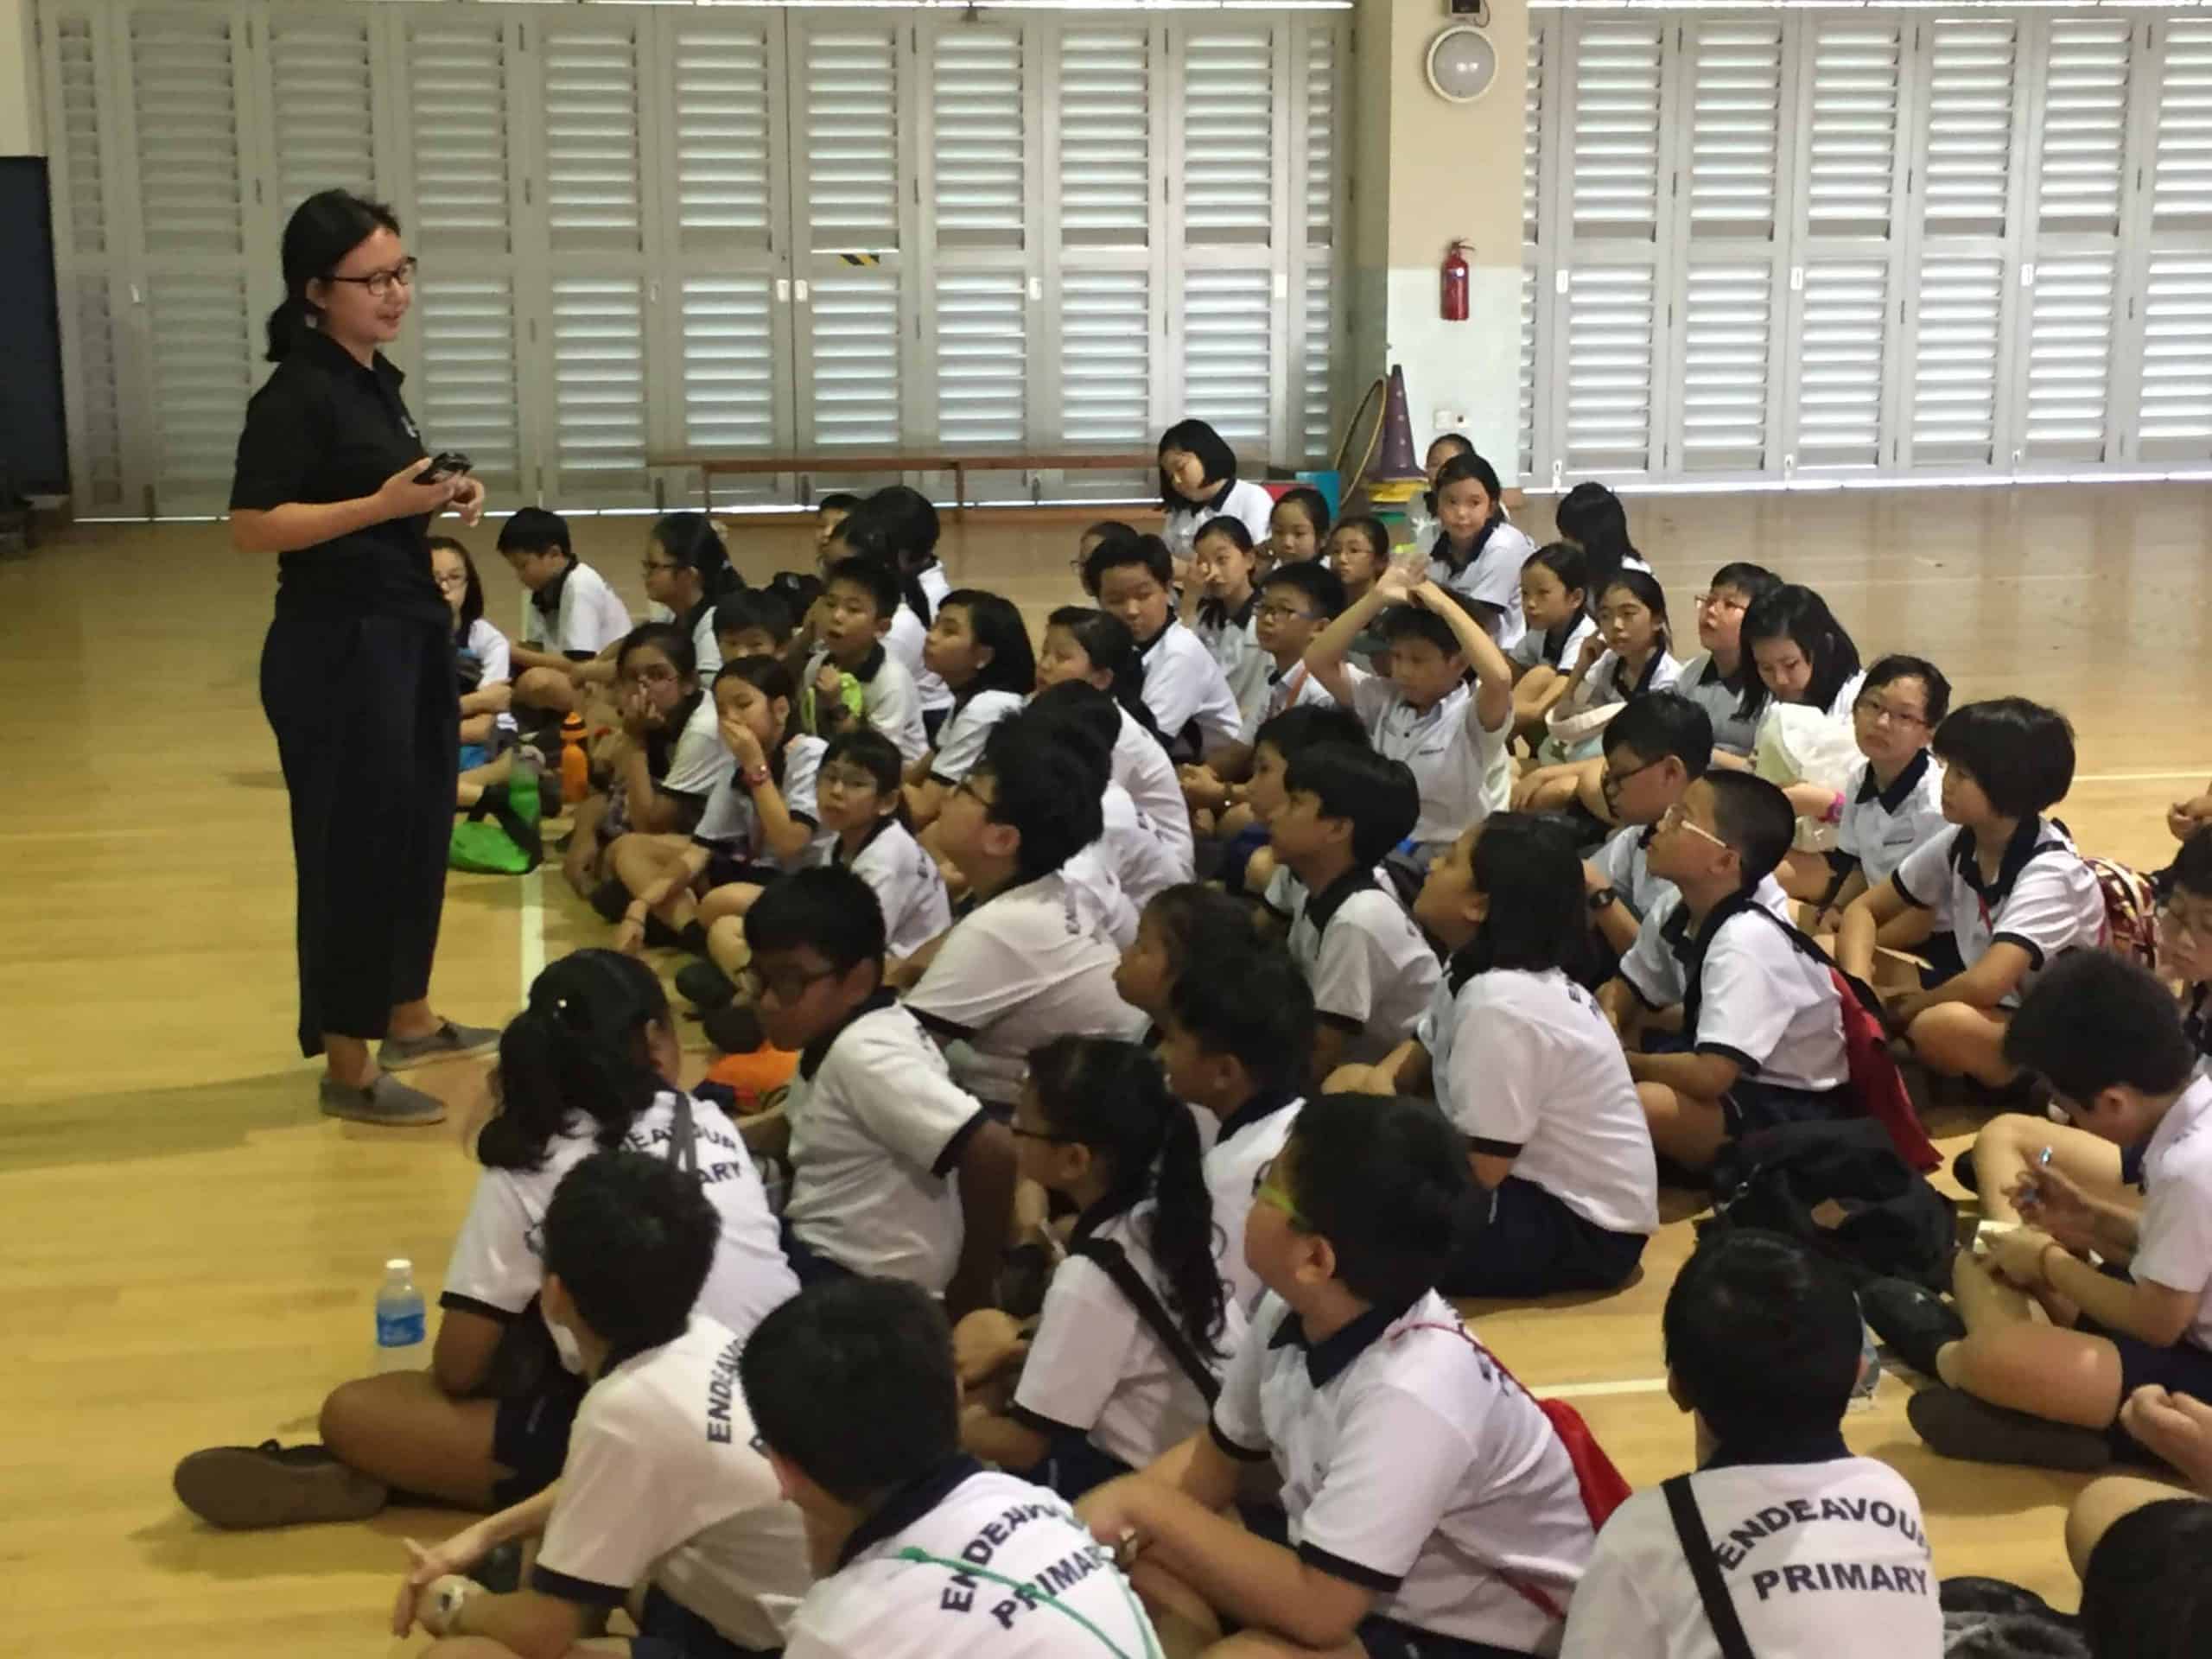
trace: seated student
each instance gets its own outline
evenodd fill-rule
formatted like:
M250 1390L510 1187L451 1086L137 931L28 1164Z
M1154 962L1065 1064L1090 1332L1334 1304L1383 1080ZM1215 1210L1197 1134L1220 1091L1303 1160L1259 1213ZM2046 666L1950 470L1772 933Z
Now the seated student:
M875 894L885 917L888 956L901 960L944 932L950 925L950 901L942 874L905 823L898 753L881 734L869 728L845 734L828 746L817 781L817 801L823 829L834 834L835 840L815 849L819 861L850 870L862 878Z
M1306 663L1339 702L1353 709L1366 724L1376 752L1407 764L1419 785L1421 806L1408 859L1416 877L1435 851L1491 811L1505 810L1511 793L1512 675L1507 658L1456 598L1432 582L1409 586L1410 577L1393 570L1369 594L1335 620L1310 648ZM1345 652L1369 619L1387 601L1397 606L1382 617L1381 628L1389 643L1389 675L1356 682L1345 671Z
M1215 812L1214 834L1218 840L1246 839L1249 844L1230 849L1227 857L1238 862L1264 841L1264 829L1240 803L1236 788L1225 779L1248 777L1258 732L1287 709L1300 706L1338 707L1325 683L1304 665L1303 658L1321 629L1344 610L1341 583L1323 562L1313 560L1281 566L1261 582L1255 616L1255 637L1263 655L1271 660L1263 703L1239 746L1217 753L1213 765L1180 769L1185 797L1193 810ZM1349 661L1342 671L1345 680L1355 686L1369 677Z
M1879 932L1916 908L1948 920L1956 951L1955 971L1892 1006L1891 1013L1917 1058L1932 1071L1999 1090L2014 1081L2014 1069L2000 1052L2006 1022L2035 976L2063 952L2103 943L2107 919L2100 884L2062 827L2041 816L2070 789L2075 760L2072 730L2062 715L2024 699L2010 697L1966 705L1952 712L1937 729L1931 747L1944 766L1941 791L1943 817L1955 828L1916 845L1883 883L1856 899L1842 918L1835 950L1840 966L1869 979Z
M897 580L883 564L850 556L834 564L822 599L820 644L807 663L802 689L811 692L815 735L834 736L851 724L855 714L843 694L843 677L849 674L858 682L861 698L861 716L894 743L910 766L926 753L922 708L916 685L907 670L887 653L883 643L899 600Z
M716 601L714 615L715 639L722 663L758 656L785 658L792 640L792 622L787 609L775 595L763 590L743 589L726 594ZM801 664L791 665L795 679Z
M527 707L565 714L579 707L577 668L590 664L631 632L632 623L626 607L595 569L575 558L566 519L541 508L519 508L501 528L497 544L520 583L531 595L522 637L512 651L515 702Z
M1066 747L1084 761L1099 782L1103 829L1100 842L1090 850L1113 875L1133 909L1128 926L1135 927L1135 912L1160 891L1187 878L1169 839L1112 775L1114 746L1120 731L1121 712L1108 695L1083 681L1064 682L1039 694L1020 718L1031 730Z
M1405 764L1365 750L1324 746L1304 750L1292 761L1284 780L1285 804L1268 822L1274 860L1301 884L1287 936L1290 953L1313 988L1317 1016L1312 1040L1313 1072L1325 1077L1341 1059L1372 1063L1411 1035L1433 992L1440 973L1436 955L1393 890L1378 884L1374 867L1405 837L1419 811L1419 792Z
M1208 423L1187 418L1168 428L1158 442L1158 458L1162 508L1167 516L1163 535L1178 556L1188 556L1203 526L1224 515L1237 520L1254 545L1268 537L1274 501L1263 486L1239 480L1236 453Z
M1345 606L1355 603L1370 591L1389 566L1392 546L1389 530L1378 518L1355 515L1338 520L1328 537L1328 564L1344 585Z
M1617 1024L1626 1020L1631 1000L1656 1009L1681 1002L1684 1052L1627 1054L1657 1152L1687 1171L1707 1169L1724 1143L1767 1124L1844 1116L1851 1108L1840 995L1831 969L1801 954L1777 920L1788 901L1770 878L1794 836L1795 819L1780 789L1751 774L1714 772L1694 784L1660 822L1648 855L1652 873L1675 884L1678 897L1648 916L1616 979L1605 986L1600 1000Z
M1257 605L1258 557L1252 540L1236 519L1217 517L1198 531L1193 545L1192 578L1184 587L1179 619L1192 629L1221 669L1240 712L1240 732L1249 728L1267 695L1268 659L1257 643L1254 613Z
M1520 581L1526 632L1507 656L1513 667L1516 728L1533 743L1541 741L1544 715L1567 693L1569 679L1586 640L1597 631L1583 552L1567 542L1554 542L1531 554L1522 567Z
M716 1230L714 1208L695 1183L654 1156L610 1149L579 1161L555 1188L544 1215L544 1315L575 1348L589 1382L557 1484L427 1550L410 1543L413 1563L393 1611L392 1633L403 1637L416 1622L441 1640L424 1651L441 1659L569 1653L602 1628L607 1615L640 1593L638 1651L716 1658L775 1649L810 1581L803 1521L788 1508L731 1385L745 1340L692 1306L709 1269ZM541 1536L526 1588L496 1594L461 1574L494 1548Z
M1231 1363L1208 1428L1141 1473L1096 1488L1077 1508L1099 1538L1129 1537L1134 1581L1170 1640L1211 1637L1217 1620L1243 1625L1237 1652L1319 1652L1381 1659L1553 1652L1594 1541L1568 1450L1535 1401L1468 1335L1453 1307L1433 1288L1475 1205L1465 1158L1452 1131L1425 1103L1327 1095L1307 1103L1260 1189L1246 1225L1244 1251L1268 1290ZM1238 1490L1241 1464L1271 1460L1281 1477L1288 1547L1249 1534L1225 1510Z
M983 1467L960 1450L960 1389L944 1315L910 1286L862 1278L809 1288L761 1327L739 1363L746 1404L783 1491L803 1516L817 1582L798 1609L785 1651L787 1659L1063 1659L1074 1653L1159 1654L1159 1641L1113 1557L1051 1491Z
M1676 691L1659 691L1632 697L1605 729L1601 790L1610 818L1621 825L1584 864L1585 886L1592 925L1615 960L1630 950L1645 918L1675 893L1673 884L1649 870L1649 852L1660 821L1697 779L1706 775L1712 753L1711 724L1702 707Z
M1211 748L1238 742L1243 730L1243 712L1221 668L1202 640L1174 616L1170 607L1174 572L1167 547L1159 537L1150 536L1103 541L1090 554L1084 570L1085 588L1131 632L1142 668L1141 692L1173 757L1194 760Z
M1109 931L1114 905L1127 905L1116 888L1107 893L1069 878L1065 868L1103 833L1103 815L1095 778L1081 760L1035 729L1012 723L994 730L980 760L949 798L938 824L939 851L963 874L974 903L947 933L905 999L905 1008L950 1048L955 1077L985 1099L1009 1106L1017 1098L1029 1052L1061 1035L1135 1036L1143 1020L1116 995L1112 976L1121 952Z
M1414 918L1452 953L1413 1038L1372 1080L1385 1093L1412 1093L1419 1084L1408 1072L1426 1068L1439 1104L1465 1140L1471 1173L1488 1198L1487 1218L1438 1282L1449 1295L1521 1297L1620 1287L1631 1275L1657 1223L1657 1173L1643 1110L1618 1040L1590 995L1564 974L1583 927L1583 885L1570 831L1559 821L1518 813L1497 815L1471 830L1433 865L1414 905Z
M1717 569L1706 591L1695 596L1700 653L1685 662L1676 689L1705 708L1713 722L1715 749L1748 763L1766 692L1757 667L1742 642L1742 623L1751 607L1782 586L1781 579L1761 565L1734 561Z
M938 604L924 646L923 659L952 694L945 718L938 728L933 750L908 769L907 807L917 829L932 824L949 791L966 775L995 723L1020 713L1036 684L1036 665L1023 619L1012 602L995 594L965 588L948 592Z
M1171 993L1182 966L1200 955L1211 956L1217 950L1248 953L1260 949L1262 941L1249 907L1216 887L1185 881L1156 893L1141 907L1135 939L1122 951L1114 976L1117 995L1152 1022L1142 1040L1151 1046L1163 1035Z
M1227 1354L1243 1339L1243 1312L1230 1301L1223 1280L1224 1238L1203 1173L1192 1115L1169 1090L1157 1059L1137 1045L1103 1039L1059 1038L1030 1057L1030 1082L1012 1117L1022 1176L1074 1207L1076 1220L1065 1257L1053 1273L1026 1352L1007 1344L1000 1367L1019 1370L1006 1408L971 1396L963 1413L962 1442L973 1454L1036 1479L1071 1500L1104 1481L1147 1465L1202 1427Z
M921 493L906 485L893 485L873 493L838 527L832 536L850 553L880 564L893 575L899 595L884 644L891 658L912 678L922 709L925 735L931 742L953 707L953 692L925 662L925 637L938 607L950 591L950 584L936 554L941 525L934 505Z
M1917 1497L1905 1478L1883 1461L1852 1455L1839 1429L1859 1371L1862 1328L1850 1285L1839 1268L1781 1234L1731 1228L1706 1234L1669 1289L1662 1320L1669 1395L1693 1416L1697 1471L1630 1497L1607 1522L1573 1600L1561 1659L1718 1659L1731 1649L1717 1637L1670 1504L1681 1490L1714 1559L1719 1587L1743 1633L1738 1651L1777 1656L1848 1652L1933 1657L1942 1650L1944 1619Z
M1867 672L1853 709L1854 735L1864 759L1838 802L1837 847L1825 860L1797 854L1784 867L1801 860L1826 865L1796 896L1816 906L1817 922L1812 931L1832 935L1840 925L1842 915L1861 893L1886 881L1913 848L1945 830L1941 803L1942 770L1929 752L1929 738L1948 714L1950 686L1936 665L1916 657L1892 654L1878 660ZM1899 918L1885 944L1909 949L1924 941L1929 929Z
M728 559L727 547L711 517L701 512L677 512L662 515L652 527L643 563L644 584L649 601L649 620L674 623L692 637L701 679L709 682L725 659L720 651L715 610L721 599L744 588ZM609 663L603 677L613 677Z
M2085 1484L2076 1494L2067 1519L2065 1540L2070 1562L2087 1589L2092 1560L2101 1553L2103 1538L2129 1516L2148 1506L2179 1503L2190 1507L2196 1528L2212 1516L2212 1504L2204 1501L2212 1491L2212 1403L2148 1384L2132 1392L2122 1406L2118 1422L2137 1443L2152 1452L2189 1484L2191 1492L2185 1497L2170 1479L2123 1473L2102 1476ZM2201 1580L2202 1551L2197 1555L2196 1572Z
M1283 946L1268 942L1238 938L1224 921L1208 934L1197 933L1191 950L1166 983L1160 1052L1169 1084L1179 1097L1218 1125L1204 1160L1205 1181L1212 1196L1215 1219L1230 1244L1224 1266L1236 1304L1246 1310L1256 1304L1262 1287L1241 1249L1244 1224L1262 1175L1287 1139L1309 1079L1305 1054L1314 1014L1311 992Z
M787 1152L792 1179L783 1217L784 1246L803 1282L847 1274L904 1278L944 1299L957 1313L987 1304L1006 1238L1014 1179L1013 1146L1003 1125L953 1083L941 1053L912 1015L881 986L885 940L881 912L867 884L849 870L826 867L798 872L770 887L744 917L755 1010L769 1042L802 1056L780 1120L747 1119L747 1139L766 1152Z
M1313 486L1300 485L1287 490L1276 499L1269 518L1268 537L1262 549L1264 556L1275 569L1320 560L1332 526L1327 498Z
M1110 695L1121 713L1111 769L1113 777L1159 830L1182 876L1186 880L1194 870L1194 840L1175 766L1142 693L1145 674L1130 632L1120 620L1101 610L1066 606L1051 612L1038 658L1038 690L1041 693L1066 679L1078 679Z
M1070 569L1079 587L1084 584L1085 569L1090 555L1099 544L1108 540L1133 539L1140 534L1134 525L1122 520L1104 520L1093 523L1084 531L1078 539L1076 555L1070 562Z
M815 506L814 539L818 574L826 575L828 567L835 559L830 550L841 526L861 505L863 499L860 494L844 492L832 492L823 495Z
M1437 491L1442 468L1450 460L1477 454L1472 442L1462 432L1448 429L1433 439L1424 452L1423 468L1428 487L1413 499L1415 504L1409 510L1409 521L1414 527L1413 547L1427 558L1443 535Z
M1250 778L1230 790L1220 828L1234 835L1249 826L1261 842L1240 870L1233 862L1224 864L1223 875L1230 890L1253 899L1270 919L1286 927L1302 889L1294 876L1276 863L1264 843L1268 820L1284 805L1283 777L1292 759L1306 748L1325 744L1359 748L1370 747L1363 721L1352 710L1331 702L1295 704L1264 722L1255 735Z
M1526 773L1514 792L1515 804L1524 810L1564 809L1579 797L1582 764L1602 751L1601 730L1589 728L1637 695L1672 689L1681 669L1671 656L1669 618L1663 590L1649 573L1625 569L1616 575L1598 597L1598 632L1585 639L1567 677L1566 689L1547 716L1548 737L1537 753L1548 763Z
M1611 489L1593 480L1585 480L1569 489L1554 507L1554 524L1560 539L1582 552L1590 582L1592 606L1616 575L1624 569L1649 572L1650 567L1631 543L1624 503Z
M817 779L827 745L798 729L795 688L785 665L772 657L737 658L721 670L712 685L720 741L731 757L732 766L711 792L688 842L632 832L612 844L609 862L630 898L613 940L614 949L634 954L649 944L685 943L703 949L716 924L741 915L769 880L804 865L826 837L817 828Z
M1739 641L1758 670L1759 685L1747 700L1747 712L1757 722L1764 707L1775 704L1806 705L1824 710L1831 719L1846 719L1864 680L1858 648L1820 594L1809 588L1786 582L1758 598L1745 612L1739 630Z
M489 1089L492 1109L473 1146L483 1170L452 1254L429 1370L375 1376L340 1385L321 1406L320 1446L213 1448L185 1458L175 1471L176 1493L190 1510L219 1527L254 1528L362 1517L381 1510L391 1488L478 1510L504 1507L538 1491L559 1474L582 1383L570 1370L578 1356L539 1320L546 1270L541 1228L562 1176L602 1147L625 1147L675 1162L696 1176L721 1224L696 1310L741 1338L795 1289L761 1181L734 1124L717 1105L685 1095L677 1081L682 1058L672 1016L656 976L641 963L593 949L551 963L531 985L528 1006L505 1028ZM532 1377L523 1388L504 1379L513 1369Z
M1526 631L1520 590L1520 573L1535 548L1529 537L1506 519L1497 474L1489 461L1470 449L1446 461L1436 474L1432 492L1440 533L1428 550L1427 580L1463 595L1470 602L1471 613L1501 652L1510 652Z
M2085 1193L2136 1212L2143 1207L2139 1171L2107 1138L2037 1113L2002 1113L1981 1127L1969 1156L1954 1162L1954 1174L1977 1193L1980 1212L1986 1222L2018 1223L2023 1217L2012 1195L2032 1169L2054 1168ZM2159 974L2179 982L2183 1028L2196 1054L2196 1075L2212 1077L2212 1021L2208 1021L2208 1003L2212 1001L2212 827L2194 835L2162 878L2166 885L2159 912Z
M689 637L671 624L645 623L632 630L618 646L616 693L620 727L598 749L594 760L612 777L605 794L595 794L579 805L563 869L572 887L610 921L620 920L631 896L613 873L607 854L624 836L686 835L699 821L709 798L732 771L734 759L721 740L718 705L698 683Z
M511 648L505 635L485 617L482 585L465 544L448 536L429 537L433 577L452 614L460 744L457 806L474 807L490 785L505 781L510 769L505 750L517 727L511 712Z
M2136 1659L2137 1656L2184 1656L2212 1650L2212 1604L2204 1594L2202 1566L2208 1544L2212 1544L2212 1503L2170 1495L2165 1499L2136 1507L2114 1520L2083 1561L2079 1626L2088 1641L2091 1659Z
M2212 1399L2212 1081L2200 1077L2172 995L2145 969L2107 951L2073 952L2039 977L2003 1036L2005 1058L2044 1080L2073 1122L2137 1157L2146 1201L2139 1212L2087 1192L2053 1166L2037 1166L2015 1183L2011 1197L2024 1224L1992 1238L1986 1258L1961 1253L1954 1266L1955 1310L1917 1287L1883 1280L1866 1288L1869 1319L1908 1363L1948 1385L1916 1395L1908 1409L1914 1428L1940 1454L1974 1460L2099 1467L2124 1401L2146 1384ZM2111 1437L2119 1448L2128 1445L2124 1427Z

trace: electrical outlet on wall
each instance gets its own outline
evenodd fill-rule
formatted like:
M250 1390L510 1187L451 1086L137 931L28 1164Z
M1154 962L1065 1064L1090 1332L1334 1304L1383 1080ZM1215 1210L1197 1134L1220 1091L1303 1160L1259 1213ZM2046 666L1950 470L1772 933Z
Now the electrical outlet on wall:
M1441 408L1433 410L1432 430L1440 433L1464 429L1468 419L1463 412Z

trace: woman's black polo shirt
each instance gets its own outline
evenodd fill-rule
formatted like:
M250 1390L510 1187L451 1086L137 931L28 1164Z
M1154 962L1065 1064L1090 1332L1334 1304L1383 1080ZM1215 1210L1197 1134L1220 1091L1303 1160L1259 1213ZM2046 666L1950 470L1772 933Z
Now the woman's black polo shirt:
M404 376L379 353L367 367L325 335L308 329L251 398L238 447L231 508L266 511L287 503L327 504L373 495L393 473L427 451L399 391ZM427 539L429 518L423 516L391 520L279 556L279 606L413 617L443 623L450 614L432 579Z

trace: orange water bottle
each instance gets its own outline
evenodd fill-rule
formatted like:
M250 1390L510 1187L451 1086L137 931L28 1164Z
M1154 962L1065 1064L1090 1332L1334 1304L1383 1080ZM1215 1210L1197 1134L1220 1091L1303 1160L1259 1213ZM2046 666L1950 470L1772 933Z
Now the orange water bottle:
M561 728L562 751L560 762L563 804L573 805L585 800L590 793L589 761L585 745L586 728L580 714L572 711L566 715Z

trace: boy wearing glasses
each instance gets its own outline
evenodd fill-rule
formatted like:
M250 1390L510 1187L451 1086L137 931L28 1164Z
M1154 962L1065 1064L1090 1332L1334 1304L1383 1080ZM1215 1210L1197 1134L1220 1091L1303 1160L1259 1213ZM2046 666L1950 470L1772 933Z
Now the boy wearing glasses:
M1783 791L1753 774L1716 770L1693 785L1660 821L1649 853L1652 873L1675 884L1678 894L1647 917L1616 978L1599 992L1600 1004L1629 1039L1647 1021L1637 1011L1680 1007L1682 1051L1645 1054L1630 1041L1627 1057L1657 1153L1683 1172L1707 1170L1723 1145L1754 1129L1789 1122L1840 1117L1851 1110L1840 994L1827 963L1802 955L1783 925L1788 900L1771 877L1793 841L1796 817Z
M1101 777L1044 721L1020 715L993 728L980 759L947 797L937 823L938 853L959 870L973 903L944 936L906 997L906 1008L946 1047L956 1079L983 1100L1008 1108L1019 1099L1030 1052L1060 1036L1077 1035L1136 1039L1147 1023L1144 1015L1121 1000L1113 982L1121 955L1115 931L1130 913L1118 881L1100 859L1077 859L1104 834Z
M1602 732L1603 763L1600 783L1605 804L1618 829L1584 863L1585 887L1593 930L1616 960L1631 947L1644 918L1676 891L1671 883L1650 871L1648 854L1660 820L1708 770L1713 746L1712 721L1702 707L1675 690L1649 691L1631 698Z
M1239 1626L1256 1652L1288 1650L1370 1659L1459 1659L1557 1651L1570 1599L1592 1551L1592 1529L1566 1447L1533 1399L1466 1333L1452 1306L1433 1289L1476 1206L1472 1181L1457 1133L1429 1105L1402 1098L1333 1095L1308 1102L1260 1186L1245 1226L1243 1253L1268 1289L1228 1370L1208 1427L1141 1471L1096 1489L1077 1508L1098 1539L1119 1542L1170 1651L1192 1651ZM1248 1532L1230 1512L1243 1464L1271 1461L1281 1476L1287 1544Z
M944 1057L917 1020L880 983L887 937L877 897L860 875L835 866L798 871L769 886L744 917L753 1004L768 1042L801 1056L780 1116L746 1120L745 1138L756 1153L788 1157L792 1177L783 1217L784 1246L802 1285L854 1274L904 1279L944 1298L956 1316L988 1303L1007 1234L1013 1196L1014 1151L1007 1128L952 1081Z

